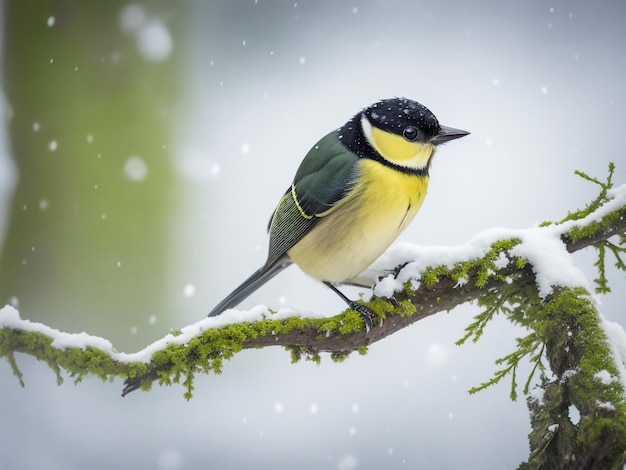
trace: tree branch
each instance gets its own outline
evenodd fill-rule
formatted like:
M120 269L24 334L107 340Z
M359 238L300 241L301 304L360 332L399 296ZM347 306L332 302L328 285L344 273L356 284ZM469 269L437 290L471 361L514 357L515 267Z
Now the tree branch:
M185 344L177 344L175 335L170 338L170 348L177 348L176 354L166 354L167 347L156 352L149 363L124 360L108 356L107 350L101 352L105 357L96 362L107 367L85 369L74 363L73 357L76 352L71 348L59 349L52 358L49 351L54 338L40 335L35 341L29 332L4 326L0 331L1 355L11 358L14 351L30 354L53 365L67 370L79 379L88 374L104 377L115 375L127 377L123 396L141 387L148 388L151 382L158 379L163 383L178 383L180 378L201 371L207 372L221 368L222 361L239 350L272 346L282 346L290 348L297 358L302 355L312 359L321 352L329 352L341 357L379 341L424 318L442 311L449 311L461 304L481 298L487 292L514 283L522 285L534 285L533 265L511 255L511 251L520 243L518 237L495 241L481 259L460 260L453 266L439 266L428 268L422 275L418 289L412 289L408 282L402 290L394 294L395 304L383 298L375 298L366 304L379 317L369 334L365 336L359 316L349 311L328 319L298 319L272 320L271 316L259 322L224 327L223 339L214 330L197 336L197 342L203 346L209 367L199 367L198 361L204 360L187 337L188 355L184 356ZM610 211L604 210L599 218L596 213L589 214L585 220L573 224L559 235L569 252L577 251L624 232L626 228L626 205L621 205ZM398 279L410 261L394 270L391 275ZM510 261L505 266L497 267L493 261L503 257ZM537 229L552 235L555 225ZM240 341L228 340L229 336L240 337ZM95 355L98 348L90 347ZM215 348L207 348L207 344L213 344ZM592 229L581 233L581 228Z
M375 297L364 304L375 314L373 329L366 335L360 315L350 310L330 318L319 319L265 315L252 321L225 325L223 319L210 318L172 334L136 354L118 354L106 340L59 332L43 325L21 320L15 311L0 310L0 356L6 357L21 383L22 379L14 357L14 352L24 352L48 363L61 383L61 368L78 381L90 374L106 379L112 376L126 378L123 396L140 388L147 390L155 380L162 384L182 383L186 388L185 398L191 398L195 373L221 372L224 361L243 349L282 346L291 351L294 362L303 358L319 361L321 352L329 352L334 360L341 360L354 351L365 353L367 347L424 318L475 299L485 309L467 329L467 335L458 342L481 337L486 322L500 312L532 332L518 341L518 350L495 362L505 365L491 380L472 390L478 391L512 374L511 397L516 398L516 371L520 360L528 357L536 370L543 371L545 357L553 375L552 380L542 374L540 386L550 399L529 401L533 431L530 436L532 454L525 468L558 468L578 462L573 468L591 468L596 463L618 465L626 455L626 396L623 385L613 381L603 389L593 378L606 371L612 376L619 376L620 369L606 344L606 337L599 326L600 316L590 301L587 285L572 285L572 278L560 278L561 272L572 273L568 254L592 246L598 249L601 272L597 288L605 293L609 289L604 276L604 258L607 247L616 257L618 270L626 267L621 258L626 229L626 185L612 191L610 176L606 184L592 180L603 187L600 196L584 209L572 213L557 223L547 223L533 229L479 234L469 244L473 250L463 250L453 263L423 268L410 259L392 270L381 274L378 285L393 286L393 298ZM547 275L542 268L542 258L531 250L539 242L549 245L567 265ZM572 404L580 410L582 427L577 428L556 412ZM590 424L593 416L607 417L598 426ZM588 456L602 447L602 456L597 461ZM613 236L621 236L617 245L608 241ZM601 407L593 391L602 394ZM532 376L526 382L524 391L528 392ZM582 428L593 437L581 436ZM575 303L580 299L587 299L584 305ZM580 373L568 373L578 368ZM570 350L576 353L564 356Z
M570 234L563 234L561 238L565 244L568 252L572 253L596 244L600 242L605 241L614 236L624 235L626 232L626 208L622 208L621 210L616 210L613 216L616 220L608 225L602 225L588 235L578 238L572 239Z

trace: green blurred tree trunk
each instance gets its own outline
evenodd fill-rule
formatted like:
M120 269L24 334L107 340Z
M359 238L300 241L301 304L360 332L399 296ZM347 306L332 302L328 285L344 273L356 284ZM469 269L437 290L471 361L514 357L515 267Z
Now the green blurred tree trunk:
M167 272L168 216L175 206L177 190L171 168L170 152L175 111L179 94L179 59L175 53L157 59L140 53L136 34L122 31L120 17L125 1L85 2L78 0L37 1L11 0L5 2L4 85L11 112L9 123L10 149L20 171L7 237L0 255L0 303L18 303L25 318L44 320L62 329L90 332L116 338L123 344L130 339L118 336L140 320L146 326L149 316L160 312ZM127 19L134 20L136 28L157 18L174 39L181 16L168 1L158 1L139 8Z

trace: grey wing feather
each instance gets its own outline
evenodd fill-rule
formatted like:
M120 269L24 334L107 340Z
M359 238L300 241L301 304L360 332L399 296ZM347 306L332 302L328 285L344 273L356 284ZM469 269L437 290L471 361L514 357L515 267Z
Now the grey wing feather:
M282 198L277 208L271 221L270 230L270 243L268 257L268 263L281 257L303 237L321 219L315 216L308 218L303 217L296 205L290 189Z
M214 316L237 305L256 290L292 263L286 252L291 248L322 219L321 215L343 199L352 188L358 176L357 157L341 143L336 132L332 132L319 141L317 145L306 155L297 172L293 184L281 199L270 221L268 229L270 233L270 243L268 257L264 266L254 273L210 312L208 316Z
M268 263L281 257L321 220L321 215L342 200L352 188L357 179L358 163L357 157L340 142L335 131L326 136L311 149L301 164L296 174L293 184L280 200L268 227L270 234L270 244L268 258Z

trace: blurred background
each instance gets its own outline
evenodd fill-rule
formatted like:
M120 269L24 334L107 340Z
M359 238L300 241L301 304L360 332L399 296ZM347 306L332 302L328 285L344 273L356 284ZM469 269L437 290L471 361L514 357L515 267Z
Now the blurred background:
M625 2L543 1L282 1L278 0L107 2L5 0L2 4L2 124L0 131L0 305L15 305L23 317L67 332L86 332L108 338L119 351L134 352L171 331L198 320L265 260L267 220L306 152L319 138L377 99L403 95L427 105L443 124L472 131L471 136L441 148L433 164L429 194L422 210L400 240L423 245L459 245L480 230L496 226L521 228L560 218L594 198L598 188L572 174L577 168L603 180L610 160L617 164L616 183L626 183L626 161L622 134L626 120L626 6ZM338 468L511 469L527 457L528 414L523 398L510 403L508 382L470 397L466 390L491 377L495 359L510 352L523 332L498 318L477 345L454 346L478 308L468 305L423 321L371 347L368 355L335 364L325 357L320 367L307 363L291 366L289 355L280 349L243 352L226 364L223 375L197 378L194 400L185 403L180 386L120 397L122 382L104 383L94 379L57 388L53 372L29 357L17 357L27 385L23 390L5 362L0 362L0 463L10 469L155 468ZM333 314L345 308L336 296L292 267L243 303L243 309L259 304ZM610 272L614 293L601 298L604 316L626 325L624 273ZM591 281L595 276L592 252L574 256Z

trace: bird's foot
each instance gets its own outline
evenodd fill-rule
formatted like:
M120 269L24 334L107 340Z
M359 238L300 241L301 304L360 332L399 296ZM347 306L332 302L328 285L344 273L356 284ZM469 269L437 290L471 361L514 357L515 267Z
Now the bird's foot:
M350 307L358 313L364 321L366 329L366 334L368 334L371 329L372 325L372 313L370 309L364 305L361 304L354 301L350 301Z
M364 321L366 329L366 336L371 329L372 325L372 311L364 305L356 302L348 298L331 283L327 281L323 281L323 283L338 295L349 307L357 312L361 317Z
M387 301L392 304L393 307L396 308L399 306L399 303L397 299L393 295L391 296L386 298Z

